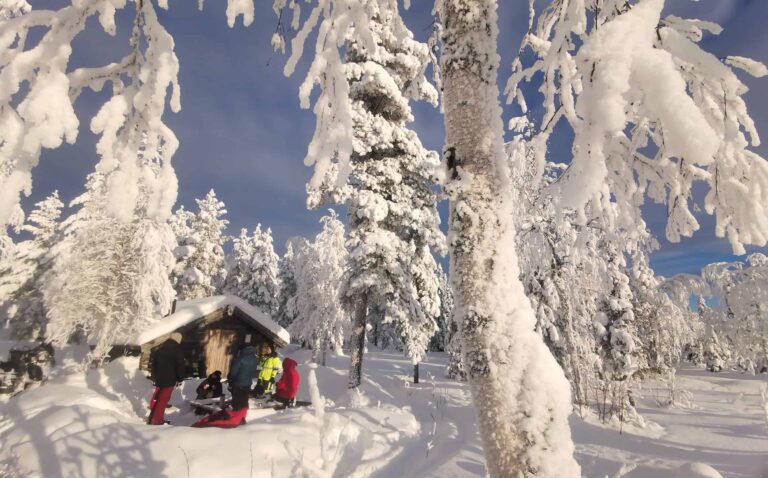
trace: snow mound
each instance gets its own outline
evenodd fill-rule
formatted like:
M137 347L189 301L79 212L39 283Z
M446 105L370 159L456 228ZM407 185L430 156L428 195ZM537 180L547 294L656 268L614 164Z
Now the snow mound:
M679 468L675 476L677 478L723 478L722 475L710 466L702 463L688 463Z

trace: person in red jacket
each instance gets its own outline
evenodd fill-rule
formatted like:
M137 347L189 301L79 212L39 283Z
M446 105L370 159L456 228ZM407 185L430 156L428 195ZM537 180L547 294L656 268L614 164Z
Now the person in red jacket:
M297 369L296 371L297 362L290 358L285 358L283 362L283 373L280 379L276 385L275 394L274 392L271 399L286 406L293 406L298 390L299 382L300 378Z

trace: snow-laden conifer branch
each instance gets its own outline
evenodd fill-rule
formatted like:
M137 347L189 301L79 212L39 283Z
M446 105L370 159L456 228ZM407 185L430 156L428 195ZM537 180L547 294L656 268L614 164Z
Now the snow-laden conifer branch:
M553 194L562 197L562 204L576 207L583 219L586 205L590 202L593 214L603 214L610 201L617 203L617 227L631 228L638 218L644 196L668 205L667 237L674 242L700 228L693 212L692 184L703 181L710 186L704 209L717 218L717 236L728 238L736 252L743 252L743 244L765 245L768 235L765 206L768 202L768 163L748 147L759 145L759 139L742 97L747 90L733 71L736 67L756 76L766 75L765 66L743 57L727 57L723 62L697 45L707 31L718 35L722 28L710 22L661 16L664 0L617 1L601 0L594 2L556 0L542 11L524 40L521 51L530 50L537 58L527 66L518 57L506 89L508 101L517 101L524 112L528 109L519 83L532 80L536 73L544 75L539 86L545 111L540 124L540 135L546 140L556 122L564 118L574 131L573 160L563 178L551 187ZM544 150L538 153L538 172L542 175L546 154Z
M305 159L305 165L314 166L314 174L308 186L309 190L317 190L330 183L336 187L343 185L351 172L350 159L353 153L354 116L348 81L349 72L343 55L344 45L354 42L371 60L369 67L376 63L383 65L388 62L387 54L376 42L380 34L371 19L388 18L388 42L407 51L426 49L426 45L416 42L400 17L396 0L312 0L310 13L302 24L300 2L296 0L275 0L273 7L280 18L286 8L292 12L291 26L296 32L291 42L291 53L284 70L286 75L293 74L298 62L302 58L308 37L316 31L317 36L314 47L314 56L298 94L302 108L310 108L310 99L315 87L319 87L320 92L314 103L314 109L317 119L316 128ZM426 96L429 101L436 102L437 96L436 92L423 76L428 64L428 59L415 66L423 73L414 77L403 90L406 98L422 99ZM282 48L285 39L272 40L276 48ZM416 55L412 60L422 56Z

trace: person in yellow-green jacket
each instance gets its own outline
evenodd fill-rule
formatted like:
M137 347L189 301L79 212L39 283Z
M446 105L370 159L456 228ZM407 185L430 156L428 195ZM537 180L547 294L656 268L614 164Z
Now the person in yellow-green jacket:
M260 368L257 383L253 393L257 398L261 398L268 393L272 393L277 375L281 372L281 361L277 353L272 345L267 343L262 346L259 367Z

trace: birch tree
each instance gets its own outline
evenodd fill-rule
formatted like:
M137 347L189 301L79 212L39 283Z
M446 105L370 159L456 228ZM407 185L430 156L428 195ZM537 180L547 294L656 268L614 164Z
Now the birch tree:
M63 237L54 248L55 262L43 290L49 321L45 338L56 344L63 345L74 339L82 339L95 346L90 356L93 360L102 360L109 352L114 343L129 339L162 316L169 313L174 293L169 277L173 262L172 250L175 245L175 239L167 223L146 217L138 210L133 220L127 223L117 219L107 211L105 198L108 188L106 177L99 174L91 174L85 192L71 203L80 209L62 223Z

